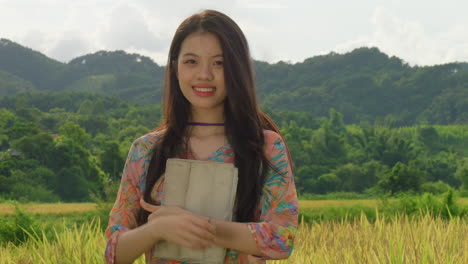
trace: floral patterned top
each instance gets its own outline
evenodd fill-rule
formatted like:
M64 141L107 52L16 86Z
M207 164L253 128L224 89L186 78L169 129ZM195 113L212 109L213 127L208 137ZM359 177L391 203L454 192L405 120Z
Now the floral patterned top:
M260 221L246 223L258 247L262 251L262 256L254 256L234 250L228 249L224 260L225 264L265 263L267 259L284 259L289 257L292 251L298 224L298 203L296 190L290 164L284 143L278 134L269 130L264 130L265 140L265 154L272 164L277 167L278 173L270 168L264 186L259 206ZM138 212L140 208L139 201L144 192L146 175L155 143L161 138L154 131L135 140L130 149L123 172L121 182L116 201L110 213L110 217L106 233L108 240L105 252L106 263L114 263L116 252L116 247L119 235L138 226L137 222ZM234 163L234 154L229 142L211 155L208 160L221 162ZM174 264L183 263L178 261L161 259L153 256L152 252L145 252L146 263L156 264ZM162 198L164 177L161 177L152 190L152 197L154 201L161 202ZM180 153L179 158L196 159L189 151Z

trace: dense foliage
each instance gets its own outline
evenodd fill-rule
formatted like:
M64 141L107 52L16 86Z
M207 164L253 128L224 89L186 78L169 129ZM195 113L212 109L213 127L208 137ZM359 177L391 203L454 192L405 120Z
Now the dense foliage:
M127 103L115 98L97 94L70 92L51 92L2 97L0 103L0 198L48 201L89 201L92 195L103 196L104 186L110 182L116 182L120 177L128 149L134 139L152 130L159 123L161 110L159 105L139 105ZM276 111L270 115L279 123L293 155L297 188L302 193L324 193L340 191L375 194L387 192L393 194L404 191L442 193L451 188L464 189L468 186L468 137L466 125L439 126L418 126L402 128L392 128L387 126L345 125L342 114L331 108L328 118L317 119L305 113L285 111Z
M257 80L263 109L278 123L288 142L294 161L296 184L301 194L310 193L350 192L371 195L386 193L393 195L402 192L420 192L443 193L452 188L468 194L468 64L458 63L429 67L411 67L394 57L390 58L376 49L361 48L345 55L331 54L312 58L296 64L256 62ZM106 186L119 180L128 150L132 141L156 127L161 117L160 101L163 69L146 57L121 51L111 52L103 51L77 58L66 64L54 61L41 54L2 38L0 47L0 198L45 201L87 201L97 196L104 196Z
M360 48L345 54L331 53L327 55L317 56L295 64L280 62L273 64L255 61L256 79L262 102L275 110L284 110L306 112L318 117L327 117L329 109L333 108L344 115L344 123L351 123L384 121L397 126L409 126L415 124L466 124L468 120L468 63L453 63L441 65L420 67L416 66L412 67L396 57L390 57L375 48ZM67 63L60 63L32 50L5 39L0 39L0 96L29 90L56 91L89 91L98 92L118 97L124 100L142 104L154 104L160 102L164 68L153 62L150 58L136 54L128 54L122 51L101 51L76 58Z
M62 200L67 201L83 201L90 200L90 194L101 196L104 184L119 179L125 160L126 154L132 141L138 137L148 132L157 125L160 113L159 105L132 106L115 98L99 95L71 92L64 92L7 97L0 100L0 178L1 183L0 194L3 198L48 201Z

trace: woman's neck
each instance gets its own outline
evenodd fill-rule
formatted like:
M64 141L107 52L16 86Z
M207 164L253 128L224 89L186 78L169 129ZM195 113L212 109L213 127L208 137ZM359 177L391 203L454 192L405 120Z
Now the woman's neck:
M225 122L224 117L223 108L222 106L217 109L206 109L192 108L192 118L191 123L219 124ZM210 136L224 134L224 126L210 126L190 125L190 132L191 136L200 137L208 137Z
M192 107L191 112L192 120L189 122L208 123L224 123L224 109L223 105L220 105L215 108L200 108Z
M205 138L215 136L219 136L223 135L224 137L225 132L224 127L220 127L202 126L191 126L190 131L190 135L191 137L200 138Z

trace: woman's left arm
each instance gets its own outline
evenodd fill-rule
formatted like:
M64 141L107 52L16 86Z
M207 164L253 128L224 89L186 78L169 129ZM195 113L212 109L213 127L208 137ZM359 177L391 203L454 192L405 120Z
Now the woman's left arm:
M267 140L266 153L267 157L277 170L270 169L266 179L260 203L260 217L259 222L245 223L228 222L224 221L216 220L216 244L221 247L233 249L242 252L262 257L266 259L284 259L289 257L292 252L298 224L298 202L294 180L291 170L291 166L284 143L280 136L273 132L269 132Z

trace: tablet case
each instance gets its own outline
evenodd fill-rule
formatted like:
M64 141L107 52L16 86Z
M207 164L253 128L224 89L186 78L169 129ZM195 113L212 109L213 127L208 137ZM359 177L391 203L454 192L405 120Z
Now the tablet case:
M166 165L165 177L163 185L164 189L162 203L164 205L177 206L198 214L225 221L232 221L234 203L237 189L238 177L237 178L238 171L234 164L209 161L205 161L178 159L168 159ZM193 263L222 264L226 253L226 248L214 247L203 250L195 250L188 248L166 241L160 241L155 247L154 256L165 259L175 260Z

